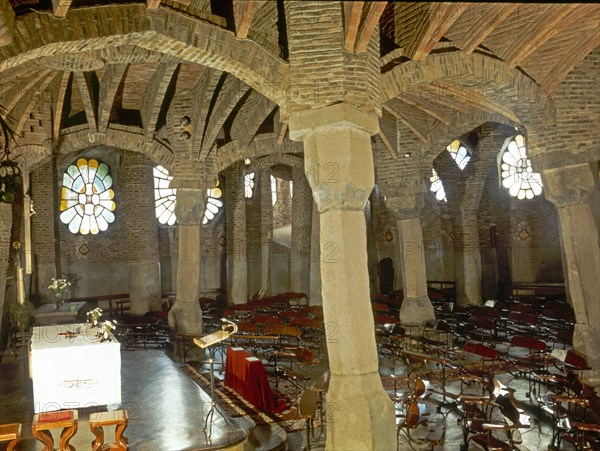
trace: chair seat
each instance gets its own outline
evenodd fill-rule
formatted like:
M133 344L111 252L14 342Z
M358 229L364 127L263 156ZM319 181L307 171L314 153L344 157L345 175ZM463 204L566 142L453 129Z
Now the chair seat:
M479 434L472 437L472 440L486 450L491 451L511 451L512 449L511 445L505 443L491 435L486 433L487 434Z
M21 423L14 423L8 424L0 425L0 441L14 440L20 437L21 433Z

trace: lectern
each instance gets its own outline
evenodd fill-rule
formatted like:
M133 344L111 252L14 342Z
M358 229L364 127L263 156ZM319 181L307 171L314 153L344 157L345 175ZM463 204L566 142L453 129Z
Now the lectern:
M222 327L222 329L203 337L193 339L195 344L202 349L208 348L210 355L209 361L210 367L211 399L211 407L206 417L204 427L204 431L209 430L207 437L210 438L212 431L212 421L215 409L222 416L226 423L228 423L227 418L217 409L215 400L214 379L214 362L215 356L214 345L225 340L238 331L238 326L234 323L222 317L221 321L225 323Z

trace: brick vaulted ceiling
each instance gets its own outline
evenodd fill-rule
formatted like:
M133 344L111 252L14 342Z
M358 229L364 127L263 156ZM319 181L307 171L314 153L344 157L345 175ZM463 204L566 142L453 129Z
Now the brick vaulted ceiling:
M260 134L275 133L281 144L285 133L277 114L284 101L278 92L289 81L285 7L279 1L219 0L159 0L112 2L97 0L0 0L0 104L5 108L18 134L16 147L56 144L67 134L83 130L95 136L118 130L135 135L141 146L159 145L171 152L199 162L218 152L214 150L234 142L243 150ZM516 77L536 87L538 99L549 98L566 75L600 43L600 6L595 4L442 3L376 2L340 2L342 22L340 40L346 52L364 53L370 40L379 38L383 96L383 119L398 121L426 143L437 126L449 124L453 115L476 110L501 116L511 123L520 123L519 110L502 98ZM473 65L480 60L493 61L478 73L450 67L466 62ZM382 127L381 138L393 155L395 151ZM495 67L513 77L510 82L493 73ZM190 140L180 139L185 131L190 132ZM437 75L424 75L426 70Z

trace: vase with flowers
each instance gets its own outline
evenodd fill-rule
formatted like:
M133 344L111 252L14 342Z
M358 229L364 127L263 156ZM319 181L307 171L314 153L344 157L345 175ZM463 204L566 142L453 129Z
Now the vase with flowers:
M57 279L52 277L52 283L48 287L49 290L53 290L55 294L55 300L56 310L58 310L64 303L66 299L68 294L69 288L71 286L71 282L66 279L61 278Z
M88 322L91 324L91 327L97 327L99 319L102 315L103 311L99 308L96 308L86 313Z
M100 331L99 330L98 335L100 338L100 342L109 341L111 341L111 332L116 329L117 324L116 320L107 320L105 321L99 325Z

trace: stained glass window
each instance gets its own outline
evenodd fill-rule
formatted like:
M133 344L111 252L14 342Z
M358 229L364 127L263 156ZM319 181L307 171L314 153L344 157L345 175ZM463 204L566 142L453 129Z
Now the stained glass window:
M277 201L277 182L276 178L272 175L270 176L271 182L272 204L274 206Z
M460 169L462 170L466 167L469 162L471 157L469 151L465 147L459 140L455 140L446 148Z
M432 175L430 178L431 185L430 190L435 196L436 200L441 203L446 203L447 201L446 193L445 192L442 181L439 177L436 171L432 167Z
M72 234L96 234L107 229L110 223L114 222L116 205L114 198L114 192L111 188L113 183L109 167L106 163L93 159L80 158L73 164L69 166L63 176L60 210L60 220L67 225Z
M501 171L502 185L509 190L510 195L519 199L530 199L542 193L542 183L540 173L533 172L531 162L526 153L525 138L521 135L517 135L511 140L502 156Z
M169 188L170 182L172 181L173 177L169 175L168 170L161 166L156 166L153 171L154 175L155 210L157 219L161 224L174 225L176 222L175 208L176 202L176 189Z
M244 179L245 183L245 197L248 198L252 198L255 184L254 180L255 178L255 173L249 173L251 174L246 174Z
M205 211L203 219L203 224L209 223L216 215L220 210L223 205L222 197L223 193L220 187L220 183L218 180L215 188L207 190L207 202Z

